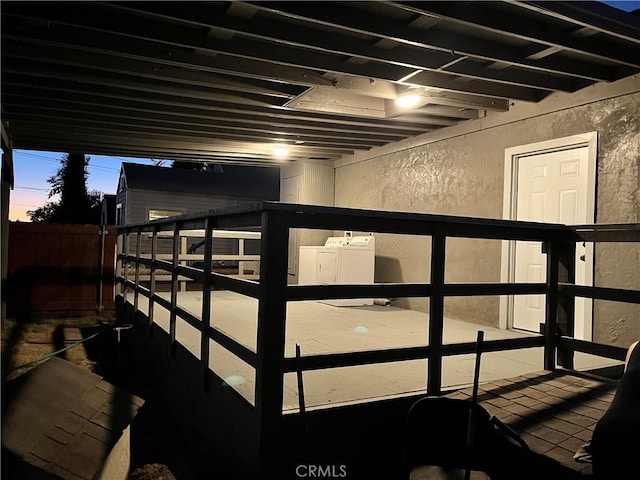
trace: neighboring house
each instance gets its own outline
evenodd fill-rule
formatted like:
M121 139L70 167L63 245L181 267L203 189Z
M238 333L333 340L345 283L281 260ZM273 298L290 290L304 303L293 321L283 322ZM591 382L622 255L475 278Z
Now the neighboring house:
M278 201L280 193L280 168L225 165L212 171L201 171L136 164L125 162L121 168L116 196L116 225L121 225L146 221L171 216L239 205L246 202L267 200Z
M213 170L202 171L137 164L125 162L122 166L117 187L115 220L116 226L147 221L190 213L237 206L247 203L259 201L278 201L280 197L280 169L276 167L258 167L234 165L216 166ZM213 244L214 254L239 254L238 240L215 238ZM203 246L202 238L185 238L182 249L189 249L189 253L200 253ZM230 267L234 272L238 267L238 261L214 261L214 269L221 272ZM158 254L171 253L171 239L161 238L158 242ZM259 241L247 240L244 245L246 254L259 254ZM151 242L148 237L141 241L141 254L148 256L151 252Z
M104 194L102 199L101 220L101 225L115 225L116 217L116 195L110 194Z

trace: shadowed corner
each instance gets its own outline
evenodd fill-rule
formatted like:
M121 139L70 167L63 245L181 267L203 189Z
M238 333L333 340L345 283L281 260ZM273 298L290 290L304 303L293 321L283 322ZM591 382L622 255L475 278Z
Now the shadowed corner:
M53 356L29 371L3 384L2 449L2 478L17 480L43 478L79 478L113 480L127 478L130 466L130 425L145 401L86 369L61 358ZM57 346L68 344L68 333L62 325L54 330L52 342ZM96 328L87 328L82 334L82 339L93 340L86 343L100 350L98 338L109 336L104 334L95 338ZM79 329L72 329L76 335Z
M133 324L123 324L116 321L107 332L94 340L85 344L87 356L94 364L94 371L117 389L120 401L114 402L114 413L113 417L114 431L118 429L118 418L127 419L129 414L126 398L145 398L144 405L139 409L129 425L130 434L129 469L128 480L156 480L160 478L167 480L198 480L203 477L201 471L211 462L219 462L206 443L197 432L189 431L175 422L161 401L161 395L156 384L142 380L139 375L145 376L137 367L134 351L136 334L146 337L150 335L145 322L133 322ZM87 338L95 332L95 327L83 328L83 337ZM104 476L104 480L113 480ZM117 328L121 328L119 336Z

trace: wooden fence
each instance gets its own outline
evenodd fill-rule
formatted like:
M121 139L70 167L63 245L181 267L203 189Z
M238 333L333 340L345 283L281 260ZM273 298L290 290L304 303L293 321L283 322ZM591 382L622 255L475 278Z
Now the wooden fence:
M114 277L116 228L96 225L71 225L22 222L10 222L9 231L7 287L7 317L25 318L36 312L72 312L107 309L114 309Z

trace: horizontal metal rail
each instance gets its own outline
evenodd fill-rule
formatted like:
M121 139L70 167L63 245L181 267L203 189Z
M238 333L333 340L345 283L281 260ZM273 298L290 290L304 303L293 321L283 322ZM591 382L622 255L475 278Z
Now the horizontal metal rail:
M558 339L559 346L570 351L579 352L616 360L624 361L627 353L627 348L604 344L577 339L572 337L562 336Z
M558 285L559 294L566 296L573 296L603 300L640 304L640 291L625 289L598 287L576 285L563 283Z
M119 229L124 241L116 258L123 269L117 280L122 287L125 300L127 290L135 292L135 305L140 294L148 298L150 307L156 304L170 311L170 339L175 341L175 322L179 319L201 332L201 346L204 372L208 374L208 341L213 341L256 370L256 408L264 432L273 432L282 413L282 376L286 373L416 360L428 360L427 391L440 394L442 361L443 357L474 354L477 346L472 342L443 344L444 299L448 297L544 295L547 313L544 333L513 339L484 341L483 351L491 352L543 347L545 367L556 368L555 357L580 352L617 360L624 360L625 348L585 341L561 335L556 327L573 326L573 297L640 304L640 293L636 290L585 286L573 284L575 248L576 242L640 242L640 224L583 225L570 227L557 224L425 214L263 202L229 209L223 209L125 226ZM431 237L431 263L430 282L333 285L286 285L286 241L294 228L359 231ZM414 298L429 297L430 314L424 318L430 327L422 345L388 349L321 354L290 358L285 356L286 303L292 301L364 298ZM448 238L459 238L542 242L547 253L547 279L545 283L445 282L445 252ZM214 289L226 289L258 300L259 306L256 352L221 331L204 323L199 317L177 305L177 283L186 278L202 283L204 293ZM209 258L180 250L178 243L187 236L204 237L205 231L234 229L247 238L260 238L262 255L247 255L240 249L240 259L265 262L264 271L261 264L259 282L183 264L188 261L212 262L217 258L209 248ZM173 254L159 253L155 247L152 256L140 254L140 237L151 237L156 246L159 237L173 238ZM155 294L155 282L159 277L167 272L172 280L171 301ZM150 269L150 289L141 284L140 265ZM135 239L135 255L129 252L129 239Z
M209 338L219 344L249 365L255 368L256 362L256 352L238 342L215 327L210 326L207 331ZM198 331L202 332L202 322L197 316L177 305L174 310L176 315ZM137 291L148 298L153 298L154 303L168 310L171 310L171 301L163 297L156 294L151 297L149 289L139 286ZM133 290L135 289L135 282L128 281L124 283ZM118 280L123 280L121 276Z
M291 357L285 358L284 371L288 373L294 372L299 369L304 371L356 366L414 360L427 359L431 356L432 352L429 346L415 346L390 349L315 355L303 356L299 358ZM539 335L531 337L485 341L483 345L483 352L488 352L540 347L544 347L544 337ZM476 353L476 343L460 343L442 346L442 357Z
M486 239L544 241L554 235L580 241L575 232L560 224L530 222L457 216L355 209L265 202L262 210L266 212L279 212L288 214L288 223L290 228L301 228L368 231L373 232L431 236L438 228L446 232L446 236L451 237L481 238Z
M335 299L370 298L393 298L428 297L432 292L431 284L427 283L401 284L381 283L374 284L351 284L329 285L290 285L287 289L287 301ZM541 283L465 283L463 284L444 284L443 289L444 296L474 296L546 294L546 285Z
M227 350L235 355L246 363L253 367L256 365L256 353L247 347L233 339L214 327L209 326L206 332L209 339L213 340ZM186 310L179 306L175 308L177 316L186 321L191 326L202 333L202 322L199 318Z
M257 298L259 282L241 278L234 275L229 275L213 272L210 274L212 286L226 289L252 297ZM171 262L160 260L154 260L142 257L137 260L135 256L119 254L117 258L132 264L139 263L151 268L155 268L158 276L157 270L171 272L174 268ZM179 280L186 279L202 282L204 278L203 271L193 267L178 265L175 270L183 277ZM126 285L133 290L136 288L134 282ZM124 277L118 275L117 282L124 282Z
M578 241L599 242L597 243L608 242L640 242L640 224L598 224L596 225L581 225L567 227L575 232L579 239Z

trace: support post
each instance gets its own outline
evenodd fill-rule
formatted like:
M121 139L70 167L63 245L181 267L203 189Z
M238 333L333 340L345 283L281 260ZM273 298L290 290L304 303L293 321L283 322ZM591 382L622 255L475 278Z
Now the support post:
M140 266L141 244L141 227L138 227L136 234L136 259L135 272L134 307L134 315L138 316L137 315L139 303L139 293L140 271Z
M204 232L205 238L203 262L202 304L201 321L201 358L203 381L203 388L205 392L209 392L209 370L210 348L209 330L211 317L211 283L213 231L213 221L212 217L207 217L205 221Z
M97 314L102 314L104 310L103 300L104 278L104 267L106 240L106 236L108 232L106 224L102 224L98 233L100 235L99 246L99 269L97 309Z
M245 254L244 244L245 240L243 238L239 238L238 241L238 254L240 258L243 258ZM238 275L240 278L244 278L244 267L245 263L243 260L239 260L238 263Z
M575 284L575 266L576 246L575 241L563 241L558 243L558 283L566 283ZM575 333L575 295L563 295L558 297L557 327L556 332L557 336L568 336L573 337ZM571 369L574 369L574 355L573 351L559 348L557 352L557 359L560 366Z
M174 224L173 237L173 246L172 267L171 276L172 274L171 289L171 305L169 331L170 351L170 356L174 359L176 352L176 312L178 291L179 287L178 272L180 245L180 224L177 220Z
M127 286L126 284L128 280L128 261L126 258L120 262L123 281L121 285L121 293L125 304L127 301ZM124 231L120 237L121 241L122 254L126 257L128 254L128 245L129 241L128 234L128 230L124 230Z
M545 307L545 322L544 335L545 339L544 354L544 368L547 370L556 370L557 336L558 292L559 249L558 239L553 238L548 238L545 240L546 260L546 284Z
M261 478L279 478L278 466L282 458L281 439L283 392L283 362L285 350L287 267L289 232L288 212L274 211L262 211L261 241L260 292L259 301L257 339L257 353L255 405L259 426L259 465Z
M442 380L442 353L444 322L444 297L443 293L445 277L445 266L446 238L440 225L436 225L431 242L431 262L430 277L431 291L429 309L429 322L428 343L429 349L427 391L430 395L440 395Z
M151 328L150 328L154 321L154 313L156 278L156 263L157 255L158 233L158 228L156 224L153 229L152 235L151 254L150 279L149 290L148 313L148 325L149 333L151 332Z
M181 254L187 254L188 245L187 244L187 237L182 237L181 240L181 246L180 248ZM180 282L180 291L182 292L186 291L186 286L187 282L188 281L184 280ZM187 265L187 261L185 260L178 263L181 265Z

